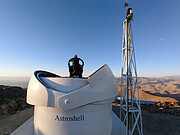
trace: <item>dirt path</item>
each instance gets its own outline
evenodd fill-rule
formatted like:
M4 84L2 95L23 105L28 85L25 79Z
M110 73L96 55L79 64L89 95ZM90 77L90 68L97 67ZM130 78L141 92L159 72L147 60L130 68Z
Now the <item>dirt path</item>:
M33 115L33 108L29 108L25 110L24 110L12 115L6 115L0 116L0 135L7 135L9 134L17 128L28 119Z

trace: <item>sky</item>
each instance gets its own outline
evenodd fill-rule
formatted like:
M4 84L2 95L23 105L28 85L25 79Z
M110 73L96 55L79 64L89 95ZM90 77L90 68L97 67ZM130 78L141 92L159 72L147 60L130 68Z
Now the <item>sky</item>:
M0 0L0 69L0 76L25 76L29 77L34 71L39 69L49 71L64 76L69 76L67 62L71 58L76 54L85 61L84 72L83 76L88 76L103 65L108 64L116 77L120 77L122 50L122 24L125 18L125 10L124 6L125 0ZM132 23L133 34L136 57L138 76L163 76L180 75L180 7L180 0L129 0L129 7L132 7L134 12L134 17Z

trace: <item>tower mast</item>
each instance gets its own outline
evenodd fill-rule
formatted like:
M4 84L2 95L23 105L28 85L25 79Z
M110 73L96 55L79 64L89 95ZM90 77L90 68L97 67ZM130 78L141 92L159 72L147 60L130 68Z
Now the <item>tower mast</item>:
M120 119L122 122L120 132L121 135L131 135L136 134L143 135L142 120L141 109L139 95L137 72L136 67L135 54L133 40L133 35L131 26L131 22L133 17L133 12L132 8L128 8L128 0L126 0L125 6L126 8L126 18L123 23L123 32L122 51L122 59L121 78L121 91L120 98L121 96L120 105ZM126 127L125 134L123 128Z

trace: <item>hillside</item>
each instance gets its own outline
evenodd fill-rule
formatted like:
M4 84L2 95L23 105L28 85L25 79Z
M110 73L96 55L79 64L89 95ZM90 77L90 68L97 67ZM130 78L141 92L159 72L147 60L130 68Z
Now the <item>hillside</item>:
M0 85L0 115L13 114L20 111L25 109L31 107L30 105L26 103L26 92L27 92L26 90L21 88L22 87L12 86L8 86Z
M160 78L154 77L155 78L149 77L140 77L138 78L138 82L140 98L142 99L156 101L168 101L175 102L180 101L180 76L168 76L164 77L158 77ZM121 88L120 86L121 82L120 79L121 78L117 79L118 83L118 87L119 93ZM136 94L137 96L137 93Z
M139 86L140 90L145 91L147 93L154 95L154 96L169 97L176 99L176 100L180 101L180 77L176 76L175 75L173 79L173 77L169 77L153 78L142 78L144 77L139 78Z

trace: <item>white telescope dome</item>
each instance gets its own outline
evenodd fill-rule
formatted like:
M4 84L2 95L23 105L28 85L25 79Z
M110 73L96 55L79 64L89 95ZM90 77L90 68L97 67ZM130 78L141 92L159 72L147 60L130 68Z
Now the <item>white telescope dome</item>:
M117 93L117 86L115 78L110 69L106 64L99 69L87 78L73 78L61 77L52 73L44 71L35 71L31 78L28 86L27 97L27 102L30 104L35 105L34 118L34 135L71 135L80 135L78 134L87 135L111 135L112 129L112 106L111 104L114 100Z

